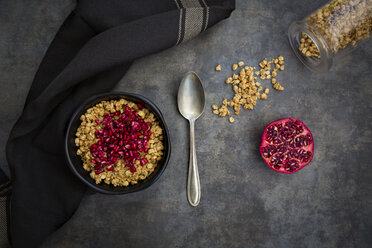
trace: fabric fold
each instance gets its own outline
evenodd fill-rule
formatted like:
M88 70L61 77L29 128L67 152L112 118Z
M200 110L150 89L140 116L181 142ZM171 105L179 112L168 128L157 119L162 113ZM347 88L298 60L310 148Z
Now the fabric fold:
M155 3L151 0L135 0L129 1L113 0L109 1L97 0L81 0L61 27L46 53L32 84L23 112L10 134L6 151L11 173L12 191L10 205L10 235L13 247L37 247L52 233L71 218L78 206L87 188L69 171L65 161L63 143L66 125L75 109L91 95L111 91L131 66L132 60L158 52L190 39L214 24L230 15L234 8L234 1L228 0L211 1L201 0L160 0Z

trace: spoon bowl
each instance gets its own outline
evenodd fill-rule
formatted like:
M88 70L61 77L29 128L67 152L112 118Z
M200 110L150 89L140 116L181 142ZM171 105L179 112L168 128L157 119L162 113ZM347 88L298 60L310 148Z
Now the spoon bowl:
M183 117L189 120L193 119L195 120L200 117L203 112L205 104L205 96L203 87L200 79L195 72L188 72L183 78L179 87L178 94L178 107L180 112Z

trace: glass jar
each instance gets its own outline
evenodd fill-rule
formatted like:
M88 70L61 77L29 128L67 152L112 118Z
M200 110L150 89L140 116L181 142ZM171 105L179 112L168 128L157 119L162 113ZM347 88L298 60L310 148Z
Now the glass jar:
M367 39L370 35L372 31L372 0L334 0L318 9L303 20L292 23L289 28L288 33L289 42L297 57L311 70L317 72L325 72L329 70L333 62L342 54L353 49L361 39Z

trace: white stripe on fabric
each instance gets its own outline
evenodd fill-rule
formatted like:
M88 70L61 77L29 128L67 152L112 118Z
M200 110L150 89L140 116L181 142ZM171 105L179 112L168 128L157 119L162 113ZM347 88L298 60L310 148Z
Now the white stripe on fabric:
M180 7L177 0L174 0L176 5L179 10L180 8Z
M206 7L206 11L205 24L203 31L205 31L206 30L208 26L209 16L209 7Z
M179 23L179 27L178 38L176 44L177 46L181 41L181 37L182 23L183 9L180 9L180 14Z
M203 24L203 8L186 8L185 17L185 28L183 41L186 41L194 37L199 34L202 30Z
M181 0L181 1L183 8L194 8L201 7L200 2L199 4L199 0Z

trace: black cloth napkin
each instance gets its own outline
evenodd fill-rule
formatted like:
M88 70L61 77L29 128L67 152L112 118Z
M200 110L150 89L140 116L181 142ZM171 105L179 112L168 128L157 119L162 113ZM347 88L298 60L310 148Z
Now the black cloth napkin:
M91 95L110 91L128 70L133 60L168 48L190 39L219 21L228 17L235 7L234 0L108 0L81 0L57 33L44 58L37 72L27 98L23 112L11 132L7 145L6 154L11 173L11 187L10 206L8 213L8 232L13 247L37 247L52 233L69 220L77 208L87 188L69 170L65 161L63 143L66 125L75 109ZM0 172L1 189L10 189L5 176Z

